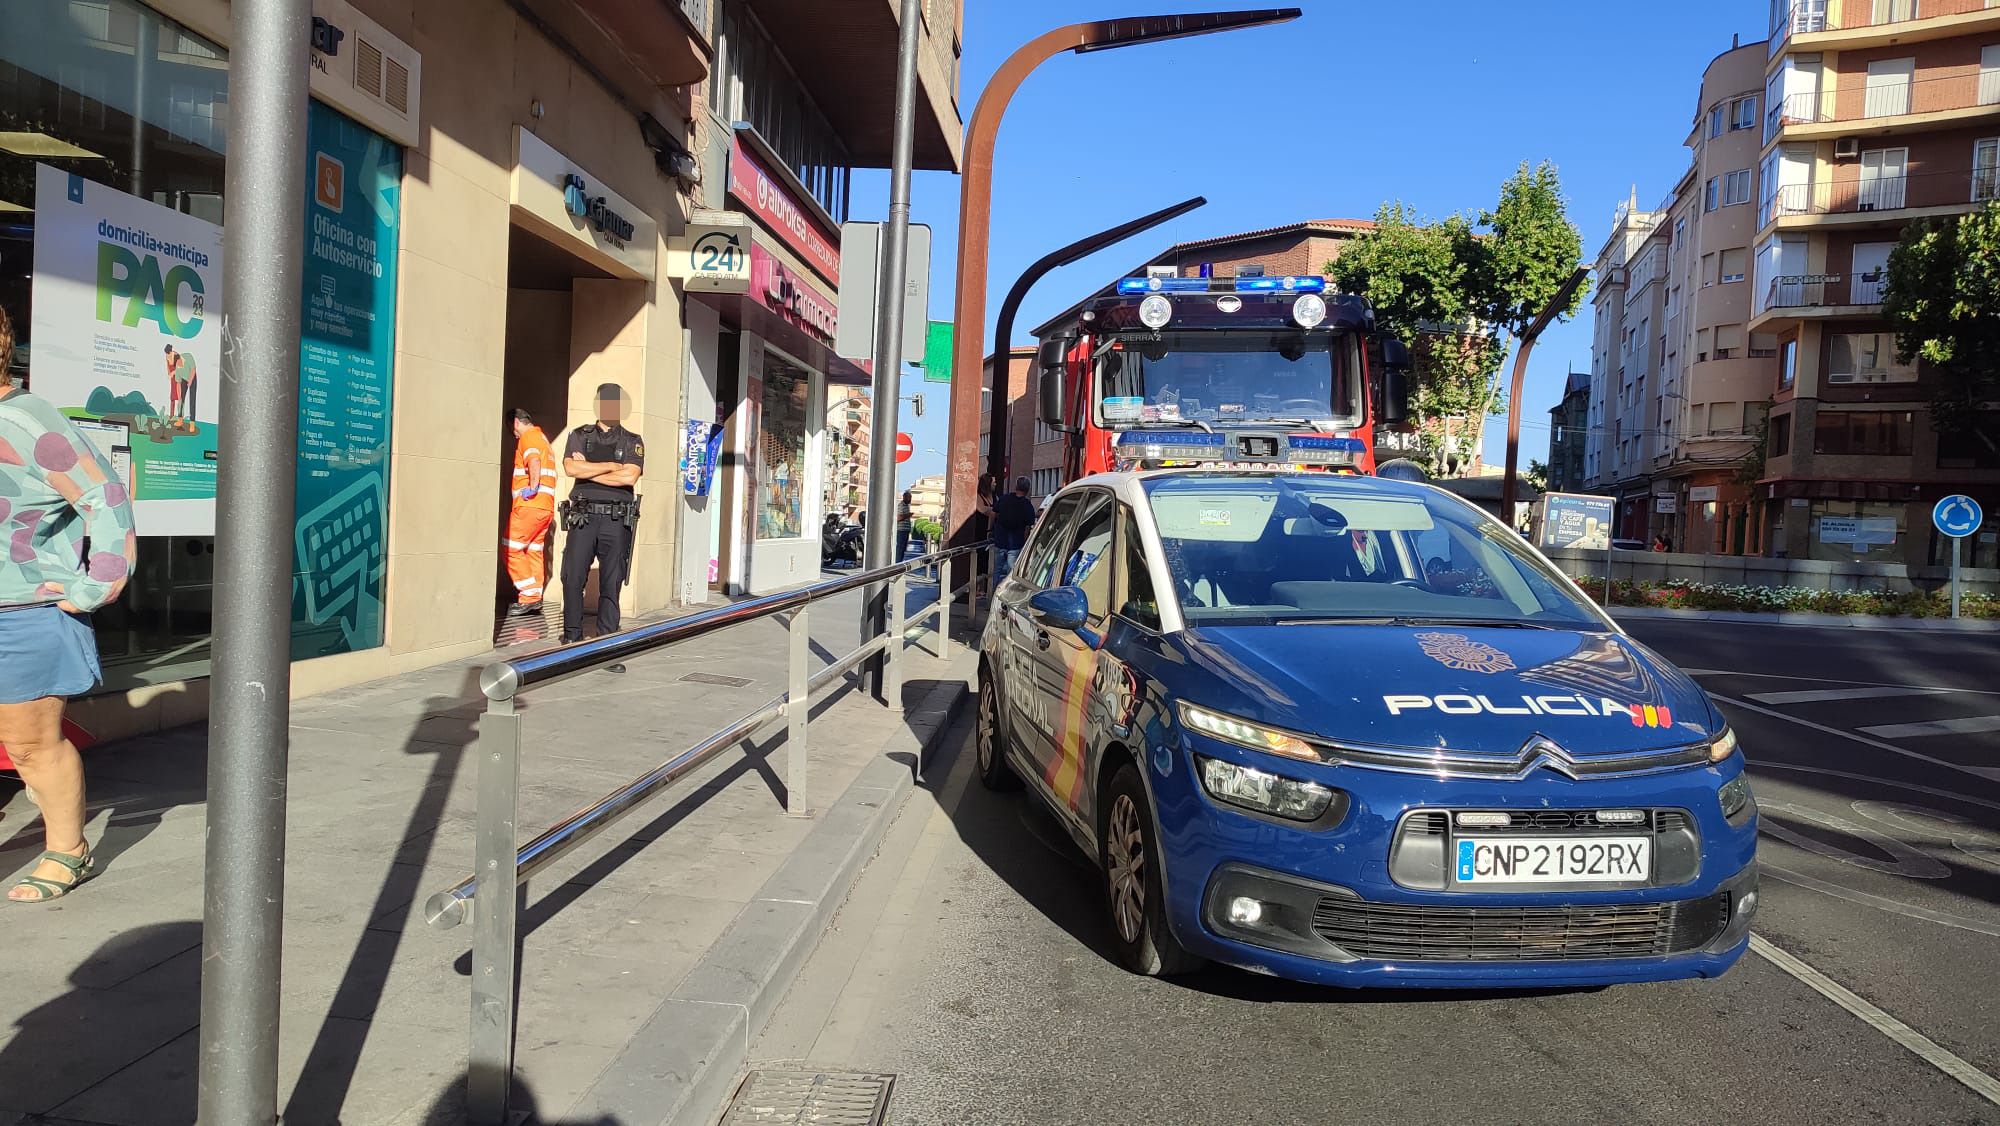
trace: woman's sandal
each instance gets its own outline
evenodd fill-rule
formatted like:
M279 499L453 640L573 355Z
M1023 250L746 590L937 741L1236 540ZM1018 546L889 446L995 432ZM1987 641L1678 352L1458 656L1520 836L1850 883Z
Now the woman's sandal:
M38 893L35 899L20 899L9 896L9 901L19 903L41 903L58 899L70 893L95 874L94 858L87 844L84 853L79 856L53 850L44 851L37 861L52 861L71 872L71 880L66 884L59 884L52 880L30 875L21 877L14 886L18 888L28 888Z

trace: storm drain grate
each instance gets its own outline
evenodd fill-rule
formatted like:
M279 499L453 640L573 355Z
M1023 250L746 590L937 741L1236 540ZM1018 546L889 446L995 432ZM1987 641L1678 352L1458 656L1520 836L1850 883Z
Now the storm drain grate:
M711 673L695 672L686 674L679 678L682 682L688 682L737 688L746 687L753 683L752 679Z
M756 1070L748 1073L720 1126L879 1126L884 1122L894 1076L888 1073L834 1072L796 1070Z

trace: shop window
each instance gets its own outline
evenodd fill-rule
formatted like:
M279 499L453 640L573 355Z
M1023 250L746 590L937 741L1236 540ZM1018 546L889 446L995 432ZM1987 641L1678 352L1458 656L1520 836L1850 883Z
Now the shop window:
M1818 415L1815 433L1815 453L1833 455L1907 455L1911 453L1914 426L1912 412L1872 411L1823 411Z
M784 362L767 351L758 450L756 539L763 540L791 539L803 536L808 404L810 389L810 373Z

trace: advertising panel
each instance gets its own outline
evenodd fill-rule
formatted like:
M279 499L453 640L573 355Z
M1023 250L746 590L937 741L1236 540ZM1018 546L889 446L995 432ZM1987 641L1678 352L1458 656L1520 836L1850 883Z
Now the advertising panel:
M81 423L126 473L139 536L198 536L214 534L220 376L223 249L221 227L40 163L36 167L31 380L32 390Z
M1571 548L1587 550L1610 550L1613 502L1611 497L1557 493L1549 493L1544 496L1545 509L1539 546L1543 548Z
M382 585L386 567L387 497L402 150L386 138L315 101L309 114L307 226L304 249L292 627L295 659L370 648L383 641Z
M765 223L812 268L837 285L840 279L840 257L838 236L828 230L796 199L789 188L768 172L738 136L732 145L728 193Z

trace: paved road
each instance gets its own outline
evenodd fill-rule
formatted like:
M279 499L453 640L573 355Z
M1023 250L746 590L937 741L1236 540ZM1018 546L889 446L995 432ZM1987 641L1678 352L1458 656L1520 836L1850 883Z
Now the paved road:
M1975 1091L2000 1070L2000 723L1968 722L2000 714L2000 645L1993 637L1647 622L1633 632L1691 671L1716 695L1747 746L1767 824L1765 900L1757 931L1777 952L1746 957L1725 979L1558 993L1399 995L1317 989L1215 968L1173 983L1134 978L1111 961L1093 873L1025 796L987 794L972 781L966 744L931 770L935 793L917 795L758 1044L752 1058L897 1073L892 1122L1169 1123L1375 1121L1605 1122L2000 1123L2000 1105Z

